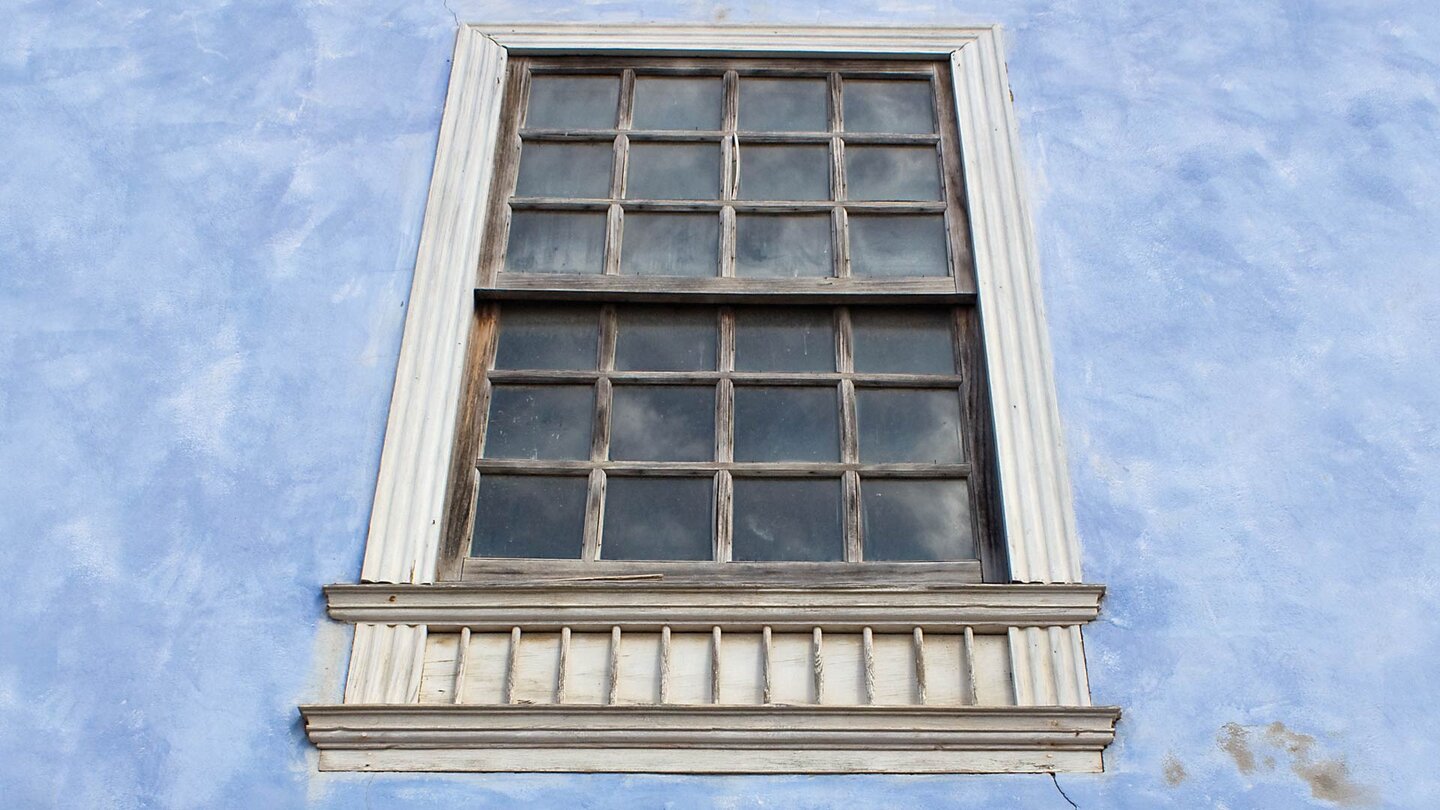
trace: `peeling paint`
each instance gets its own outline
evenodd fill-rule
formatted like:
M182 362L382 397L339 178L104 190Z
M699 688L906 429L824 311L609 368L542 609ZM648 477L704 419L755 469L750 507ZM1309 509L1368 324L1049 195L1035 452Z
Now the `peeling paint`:
M1257 773L1255 745L1277 750L1275 755L1267 754L1263 757L1264 771L1274 771L1278 757L1285 759L1291 772L1307 786L1312 797L1343 807L1368 806L1379 802L1376 791L1372 787L1355 782L1343 757L1322 755L1318 750L1315 736L1290 730L1284 723L1277 721L1263 726L1245 726L1228 722L1222 729L1218 744L1232 759L1238 771L1247 776Z
M1172 755L1167 755L1163 763L1163 777L1167 785L1173 787L1177 787L1188 779L1189 775L1183 764L1176 758Z

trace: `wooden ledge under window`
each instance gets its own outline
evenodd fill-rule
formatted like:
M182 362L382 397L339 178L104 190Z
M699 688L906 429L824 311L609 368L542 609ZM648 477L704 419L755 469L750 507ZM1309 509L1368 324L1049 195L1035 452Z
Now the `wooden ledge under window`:
M309 738L320 750L320 770L403 771L491 771L715 773L973 773L1101 772L1101 751L1112 741L1119 710L1113 707L971 707L512 705L310 705L301 707Z
M562 578L432 584L340 584L326 587L329 615L336 620L357 623L425 625L432 631L469 629L506 631L515 626L538 629L653 631L662 628L708 631L712 627L808 632L813 628L908 632L919 626L928 631L1006 632L1011 627L1079 626L1096 619L1104 587L1090 584L982 584L933 582L918 574L911 578L794 582L742 576L704 581L692 576L642 578L638 575L570 579Z

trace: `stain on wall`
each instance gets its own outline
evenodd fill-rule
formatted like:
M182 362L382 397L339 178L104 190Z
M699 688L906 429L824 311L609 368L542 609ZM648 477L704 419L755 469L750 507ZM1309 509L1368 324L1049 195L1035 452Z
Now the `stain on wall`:
M452 0L445 2L269 0L83 4L61 0L15 0L0 31L0 502L0 563L8 576L0 632L0 780L13 807L596 807L1068 807L1048 776L882 777L679 777L317 774L294 705L339 698L346 632L324 619L320 586L356 578L457 19L899 25L1003 22L1026 159L1087 578L1110 586L1101 621L1086 633L1094 699L1126 709L1105 775L1064 775L1063 790L1080 808L1440 806L1436 613L1440 564L1439 268L1440 8L1428 0L1353 2L952 0L726 0Z

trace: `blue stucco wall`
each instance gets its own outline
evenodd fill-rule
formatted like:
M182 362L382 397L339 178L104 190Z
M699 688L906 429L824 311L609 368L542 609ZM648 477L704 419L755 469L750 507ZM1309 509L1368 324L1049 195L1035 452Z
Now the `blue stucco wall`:
M0 564L0 807L508 807L524 800L555 807L1069 807L1048 777L836 778L318 775L294 705L338 698L348 634L323 617L319 586L356 577L456 22L509 20L1003 23L1028 162L1087 577L1111 586L1102 619L1087 635L1095 700L1126 709L1104 776L1061 775L1059 785L1082 808L1440 807L1437 576L1439 570L1440 254L1440 14L1433 2L1081 2L1077 0L830 0L702 0L254 2L99 3L0 2Z

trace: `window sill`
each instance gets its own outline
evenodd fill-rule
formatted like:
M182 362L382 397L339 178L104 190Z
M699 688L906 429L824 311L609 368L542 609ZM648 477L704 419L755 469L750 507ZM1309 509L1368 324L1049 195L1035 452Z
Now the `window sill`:
M321 771L489 771L705 773L978 773L1101 772L1101 752L1113 739L1119 709L1111 707L1063 707L627 706L310 705L301 707L310 740L321 750Z

